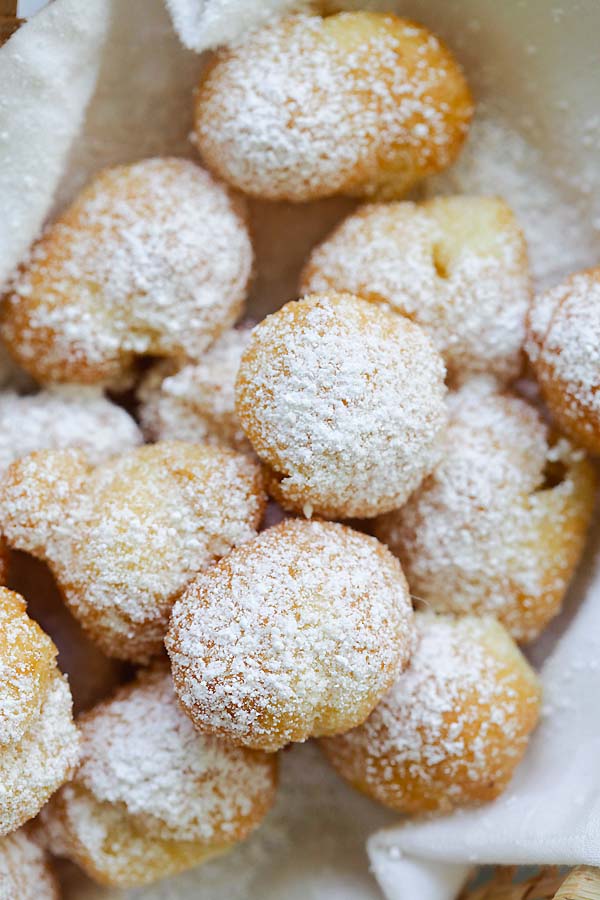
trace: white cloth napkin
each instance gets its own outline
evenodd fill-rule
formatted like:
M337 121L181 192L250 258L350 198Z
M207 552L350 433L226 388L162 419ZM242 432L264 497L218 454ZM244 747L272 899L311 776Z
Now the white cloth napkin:
M248 28L261 24L276 14L280 14L288 10L296 10L303 4L297 0L166 0L175 27L184 45L188 48L199 52L234 40Z
M109 3L105 0L86 0L84 11L78 0L63 0L60 5L50 6L37 15L34 23L15 34L2 49L0 56L0 194L2 209L0 220L0 284L25 252L42 225L65 167L68 151L83 122L84 110L96 83L101 49L109 22Z
M347 788L329 769L312 746L283 753L283 785L275 813L249 842L221 860L142 892L105 892L76 875L66 890L66 900L118 897L224 900L296 898L374 900L381 894L368 872L365 843L380 886L388 900L451 900L465 879L469 866L476 862L600 863L600 572L588 559L563 619L536 649L546 693L543 723L507 795L486 808L424 823L394 825L396 817ZM0 51L0 193L4 215L0 220L0 280L18 262L54 205L61 206L90 174L102 166L160 153L194 154L186 139L190 126L190 97L202 62L176 38L162 0L54 0L52 6L35 17ZM600 17L594 6L560 26L553 24L551 5L497 4L494 0L462 0L461 4L445 4L440 0L409 0L392 5L441 32L460 53L482 96L501 90L502 113L532 134L545 154L549 136L564 148L561 174L572 169L580 180L569 187L584 205L551 232L564 235L564 245L549 253L544 234L530 232L536 275L594 262L595 246L579 236L592 235L598 194L580 181L594 151L567 139L583 132L577 104L598 94L591 66L576 89L549 76L574 42L576 50L595 38ZM263 295L249 312L264 312L264 287L272 304L290 299L292 276L308 246L347 206L335 202L303 206L251 204L251 213L258 230L258 280ZM240 32L258 14L291 7L291 0L166 0L183 44L198 51ZM504 180L506 148L499 137L499 165L481 170L455 169L453 188L519 195L527 186L522 160L515 156L515 179ZM544 190L536 200L535 229L554 213ZM525 110L543 125L538 133L521 119ZM534 82L544 101L535 106L528 92ZM543 66L547 29L548 66ZM577 26L582 38L570 34Z

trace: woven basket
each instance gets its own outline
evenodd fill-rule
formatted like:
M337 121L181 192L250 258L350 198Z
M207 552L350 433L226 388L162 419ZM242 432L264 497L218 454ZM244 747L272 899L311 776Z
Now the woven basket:
M495 869L490 879L483 885L472 889L468 888L461 895L460 900L600 900L600 869L584 866L577 867L568 874L560 873L556 867L542 867L532 876L524 880L519 877L519 870L515 867L504 867Z
M17 16L17 0L0 0L0 45L6 41L18 28L22 21Z
M541 867L536 874L524 880L520 877L517 867L506 867L496 868L485 884L472 888L467 887L458 900L600 900L600 869L585 866L581 866L574 869L567 875L560 873L556 867ZM6 41L19 27L23 20L17 17L17 0L0 0L0 45Z

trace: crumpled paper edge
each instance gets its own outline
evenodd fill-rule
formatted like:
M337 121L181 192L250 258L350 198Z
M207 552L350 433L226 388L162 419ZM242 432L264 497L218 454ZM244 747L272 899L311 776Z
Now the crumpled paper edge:
M235 41L248 28L258 26L274 16L299 9L309 4L300 0L244 0L242 5L239 0L165 0L172 18L175 29L185 47L199 52Z
M3 214L0 220L0 282L4 281L27 252L33 236L41 230L63 172L70 148L81 128L86 108L95 86L101 51L107 32L110 7L107 0L68 0L59 7L50 4L17 31L4 46L0 55L0 192ZM28 100L36 95L36 119Z

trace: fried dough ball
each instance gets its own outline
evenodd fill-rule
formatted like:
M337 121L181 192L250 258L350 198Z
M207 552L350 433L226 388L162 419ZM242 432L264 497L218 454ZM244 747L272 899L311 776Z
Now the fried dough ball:
M389 14L358 12L325 17L302 15L288 17L249 33L237 44L221 51L202 79L196 100L195 121L197 144L207 165L226 181L249 194L275 200L302 201L334 195L397 197L425 176L446 168L456 158L465 138L473 110L472 98L460 67L448 49L427 29Z
M0 839L0 900L59 900L59 887L45 853L27 834L25 830L19 830Z
M373 531L401 560L413 594L439 611L495 615L518 641L532 641L558 612L567 587L582 552L594 502L595 474L584 454L550 432L536 410L514 395L498 393L490 381L478 378L450 397L450 418L443 459L403 508L380 518Z
M526 316L530 295L526 242L510 208L498 197L440 197L418 204L410 202L365 205L349 216L312 254L301 276L301 292L349 291L374 302L387 304L391 309L406 315L426 329L444 358L453 381L458 382L475 373L490 372L504 382L516 378L521 368Z
M121 383L132 375L137 357L150 355L185 360L198 358L216 337L239 317L252 265L252 249L240 206L210 175L189 161L171 158L149 160L105 170L98 175L40 239L17 277L3 310L2 334L17 361L40 382Z
M389 551L375 539L335 523L288 520L264 532L196 577L174 606L166 644L171 661L176 689L185 710L201 731L227 737L242 745L274 751L291 741L303 741L310 737L344 732L365 719L408 660L412 639L412 609L402 569Z
M566 434L593 454L600 454L600 267L571 275L565 282L536 298L529 313L527 351L545 400L554 418Z
M93 640L109 655L142 663L162 650L162 640L174 598L199 569L255 535L265 504L259 467L248 457L223 448L172 442L165 442L136 449L96 468L90 467L84 453L73 450L36 452L12 464L0 491L0 520L11 545L47 561L72 612Z
M54 797L41 816L48 845L54 853L70 858L101 884L122 887L142 886L197 865L231 848L255 829L273 802L276 784L276 757L237 747L221 739L199 733L178 704L168 669L161 666L140 673L135 683L119 690L114 696L78 719L82 734L82 761L71 782Z
M67 682L56 666L56 648L51 640L27 614L25 601L19 595L0 587L0 668L2 672L0 683L0 836L8 834L36 815L49 798L70 776L79 759L79 740L72 716L72 700Z
M79 447L85 450L91 463L97 464L142 443L142 435L135 422L125 410L108 400L99 392L92 388L62 386L31 395L21 396L13 391L0 391L0 475L6 470L12 461L35 450Z
M73 711L75 716L104 699L130 676L128 663L107 657L87 635L69 610L47 564L26 553L13 550L10 554L9 576L7 586L27 599L28 613L52 638L58 649L58 661L62 672L68 677L73 701Z
M267 490L286 509L332 518L370 517L400 506L438 461L445 416L444 366L427 335L409 320L348 294L327 293L289 303L255 327L241 362L236 385L236 409L242 425L257 454L266 464Z
M410 664L364 724L344 735L322 741L322 748L337 771L353 785L374 799L402 813L420 814L487 802L503 793L526 749L529 735L539 719L541 691L538 678L503 627L491 618L436 616L430 613L416 613L417 642Z
M138 394L141 404L139 412L143 430L150 440L176 439L198 443L224 444L238 450L248 451L250 447L235 413L235 382L242 355L249 342L251 329L230 329L206 352L198 363L186 366L179 371L174 371L171 363L163 363L153 368L141 384Z

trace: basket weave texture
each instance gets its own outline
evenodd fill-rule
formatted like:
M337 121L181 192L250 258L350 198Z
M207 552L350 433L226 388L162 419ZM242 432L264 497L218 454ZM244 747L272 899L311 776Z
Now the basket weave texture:
M21 22L17 15L17 0L0 0L0 45L6 41L18 28Z
M540 868L538 872L526 880L515 880L518 876L518 869L514 867L504 867L496 869L492 877L485 885L472 889L466 888L459 900L600 900L600 869L584 866L575 867L568 875L560 873L556 867L549 866Z

